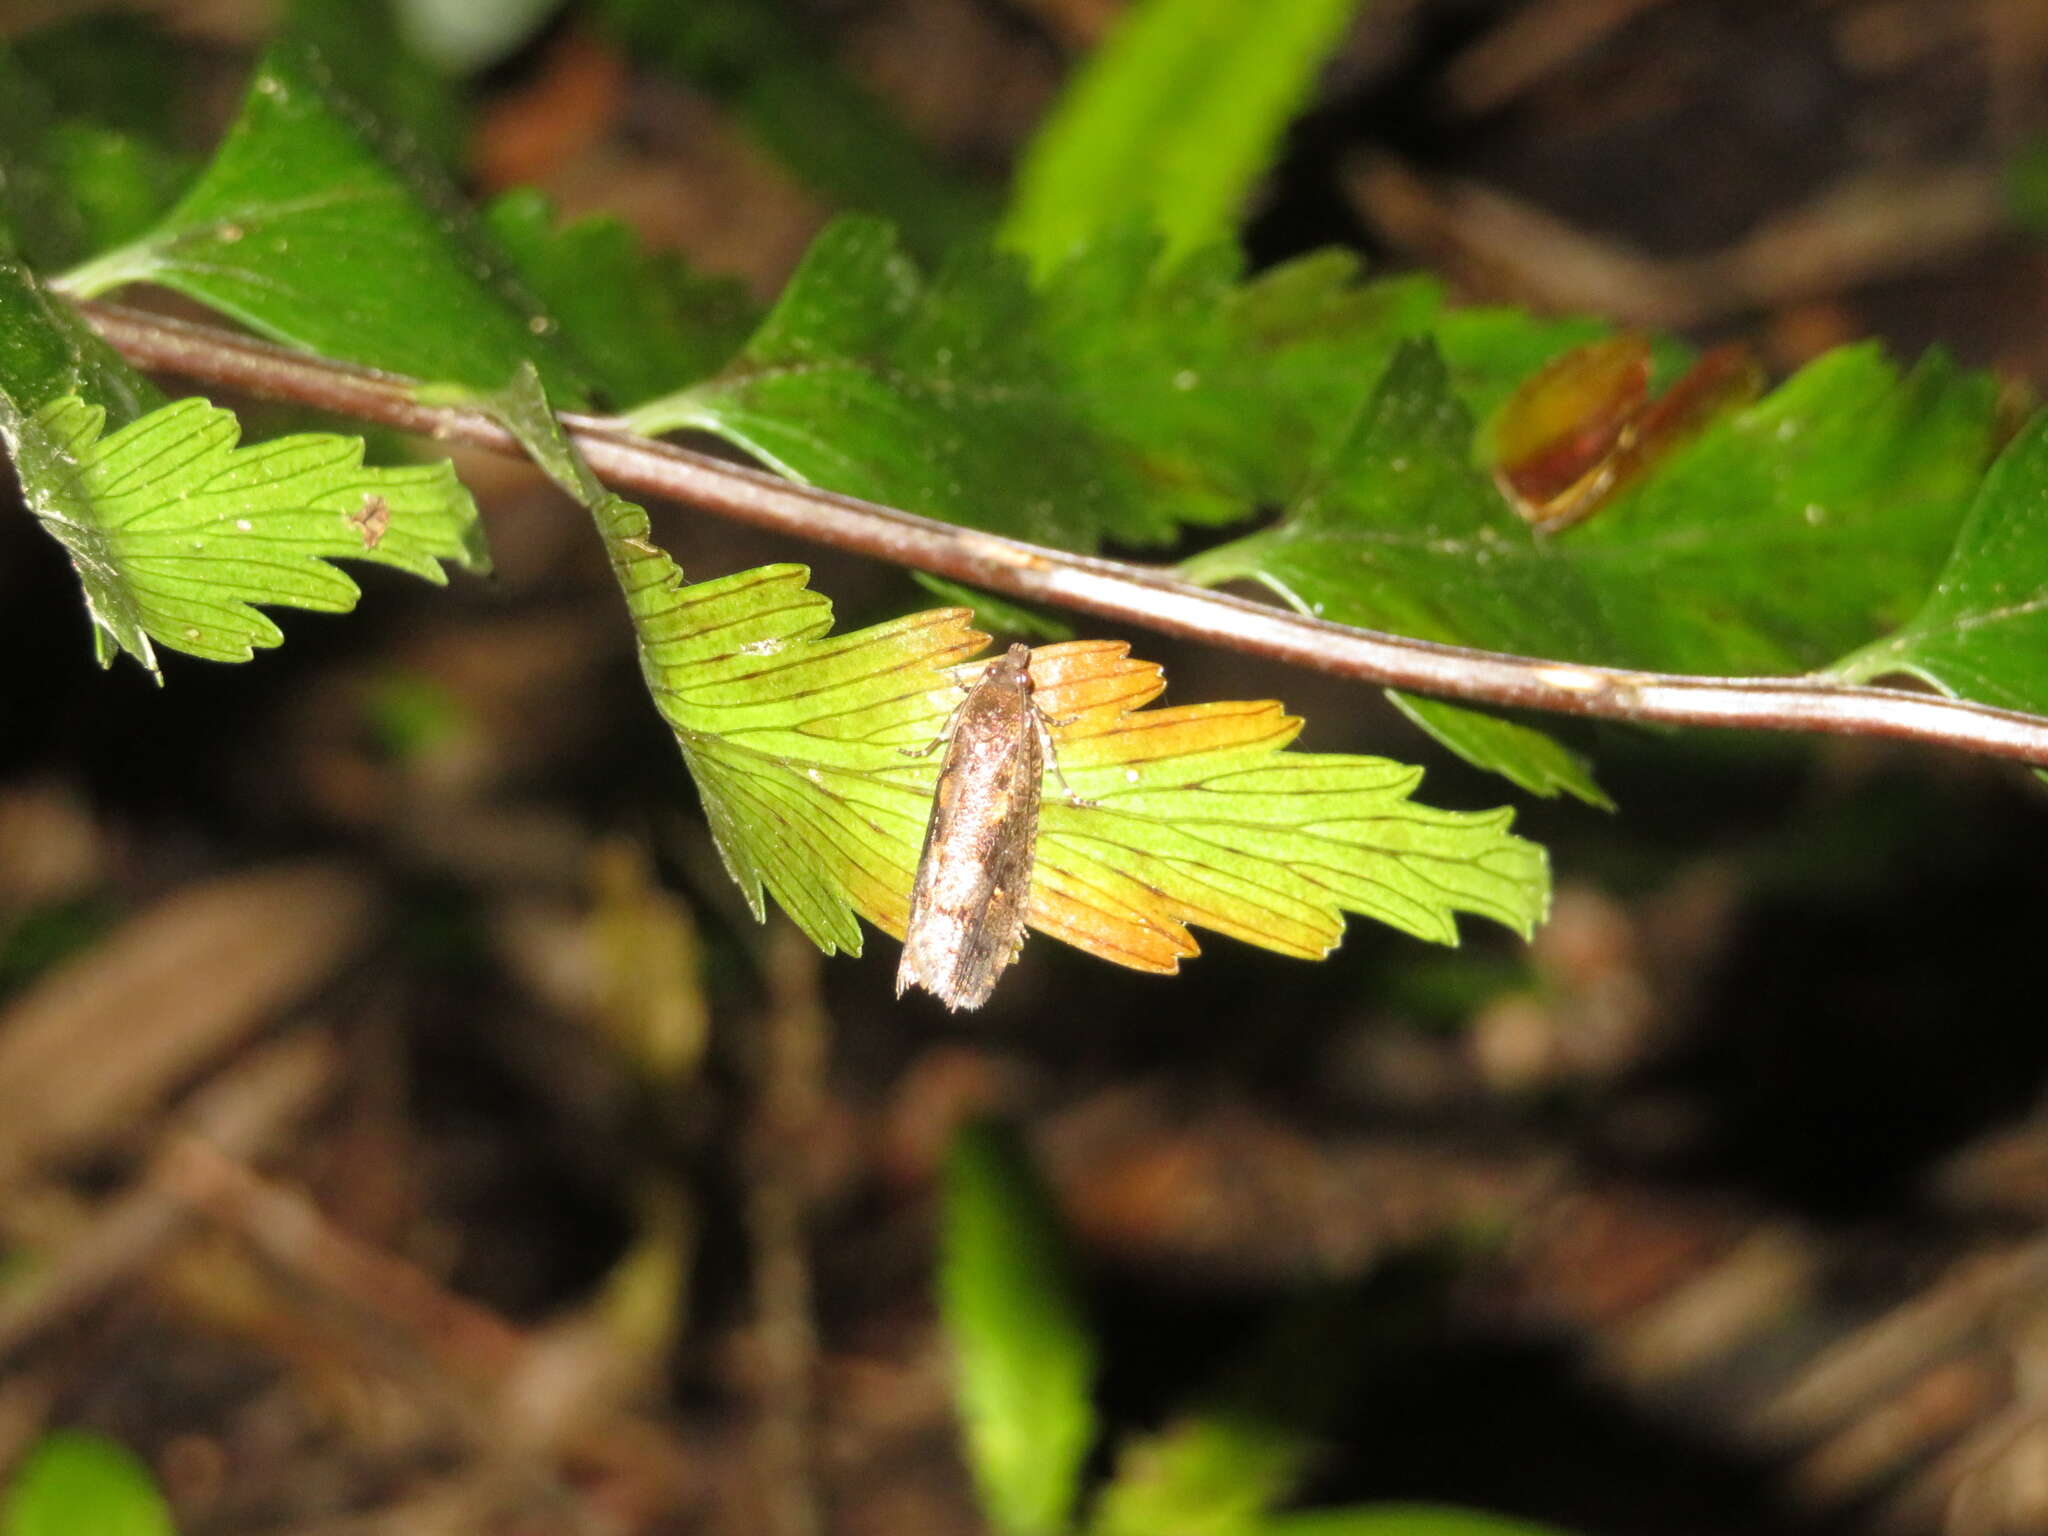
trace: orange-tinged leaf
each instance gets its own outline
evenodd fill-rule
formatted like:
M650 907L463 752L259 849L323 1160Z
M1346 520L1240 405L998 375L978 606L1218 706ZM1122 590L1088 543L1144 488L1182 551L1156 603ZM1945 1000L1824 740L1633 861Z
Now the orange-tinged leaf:
M1197 950L1187 926L1198 924L1298 958L1317 958L1340 942L1346 912L1367 913L1427 939L1455 942L1454 910L1478 912L1526 932L1542 914L1548 884L1541 850L1506 833L1511 812L1461 813L1429 810L1406 799L1421 771L1375 758L1287 753L1303 723L1273 701L1234 701L1145 709L1165 688L1159 666L1130 658L1123 642L1096 640L1042 647L1033 654L1032 675L1038 703L1050 720L1059 773L1047 775L1029 920L1032 927L1109 960L1141 970L1171 971Z
M1122 641L1086 640L1040 647L1031 658L1032 697L1051 734L1027 918L1031 927L1121 966L1168 974L1199 950L1188 928L1197 924L1291 956L1318 958L1341 941L1346 913L1368 914L1425 939L1454 944L1458 911L1489 917L1526 934L1544 914L1549 892L1543 850L1507 832L1513 813L1432 811L1409 800L1421 770L1376 758L1287 752L1303 724L1271 700L1151 707L1165 687L1159 666L1130 657ZM658 709L675 732L725 864L758 915L769 895L825 950L860 951L859 917L901 939L942 758L929 750L988 659L968 660L987 643L964 608L935 609L834 636L828 599L809 590L802 566L770 566L692 585L650 538L646 513L596 484L527 380L526 391L491 402L558 482L590 507L638 633L643 672Z

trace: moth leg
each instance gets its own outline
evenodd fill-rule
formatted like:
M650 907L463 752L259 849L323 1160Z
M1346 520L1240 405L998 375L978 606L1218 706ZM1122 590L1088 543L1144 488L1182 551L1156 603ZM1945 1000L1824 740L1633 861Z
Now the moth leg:
M1070 723L1075 717L1052 721L1033 704L1031 710L1034 727L1038 736L1043 759L1049 765L1060 784L1069 805L1078 808L1094 808L1099 802L1083 798L1075 794L1060 765L1051 734L1050 726Z
M928 756L935 750L951 741L956 732L961 719L962 711L957 708L949 716L946 724L938 734L923 747L914 749L905 747L896 749L900 755L912 758L920 758Z

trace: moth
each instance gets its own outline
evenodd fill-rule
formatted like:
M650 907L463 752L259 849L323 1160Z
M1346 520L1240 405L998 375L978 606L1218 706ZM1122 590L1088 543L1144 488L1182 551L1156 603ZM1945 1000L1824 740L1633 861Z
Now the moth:
M939 741L947 745L916 875L896 989L899 997L915 983L955 1010L980 1007L1022 947L1039 817L1042 775L1049 764L1057 768L1047 723L1033 696L1029 672L1032 648L1020 643L987 666L955 711Z

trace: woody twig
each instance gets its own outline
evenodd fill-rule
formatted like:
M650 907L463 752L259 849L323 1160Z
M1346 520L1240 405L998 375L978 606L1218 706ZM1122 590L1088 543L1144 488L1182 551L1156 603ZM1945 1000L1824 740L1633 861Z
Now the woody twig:
M702 511L1038 601L1340 677L1474 703L1633 723L1889 738L2048 766L2048 719L1932 694L1839 683L1819 677L1716 677L1648 672L1474 650L1334 624L1184 582L1166 570L1066 552L936 521L833 493L622 430L600 418L564 416L569 434L598 476L623 490L675 500ZM94 300L80 306L99 332L137 365L509 454L520 452L510 435L478 411L419 404L409 380L292 352L219 329Z

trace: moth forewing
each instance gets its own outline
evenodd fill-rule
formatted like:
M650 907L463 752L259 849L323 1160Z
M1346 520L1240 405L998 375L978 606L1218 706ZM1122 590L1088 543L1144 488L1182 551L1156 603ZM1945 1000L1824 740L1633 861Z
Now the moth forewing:
M1029 671L1031 647L1018 643L984 670L952 717L915 881L897 984L899 997L914 982L954 1009L980 1007L1023 944L1049 734L1033 699Z

